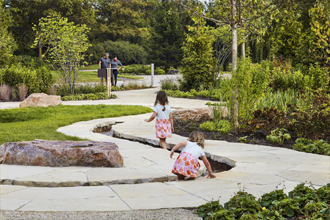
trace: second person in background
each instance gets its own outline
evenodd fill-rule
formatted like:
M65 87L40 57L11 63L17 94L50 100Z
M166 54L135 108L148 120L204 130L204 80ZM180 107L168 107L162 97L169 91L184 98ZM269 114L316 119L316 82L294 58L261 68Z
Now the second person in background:
M114 77L111 77L112 87L113 85L116 86L117 82L118 71L122 68L122 62L121 64L120 60L117 59L117 55L114 55L114 59L111 60L111 68L113 71L113 73ZM120 65L119 69L118 66L118 65Z

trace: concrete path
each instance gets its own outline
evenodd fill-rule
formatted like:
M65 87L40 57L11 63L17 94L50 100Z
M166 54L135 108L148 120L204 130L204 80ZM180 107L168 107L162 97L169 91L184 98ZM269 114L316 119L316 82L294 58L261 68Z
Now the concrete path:
M278 185L287 192L293 189L298 183L311 181L316 188L330 182L330 157L304 153L286 149L263 146L207 140L205 150L206 154L214 160L232 166L231 170L215 174L217 179L198 178L194 181L175 181L175 176L170 172L175 160L169 158L169 151L167 151L134 141L138 141L155 145L159 142L155 137L154 122L148 123L143 121L151 115L149 114L133 116L128 116L116 118L100 119L84 122L80 122L57 129L61 133L97 141L109 141L117 144L124 159L124 168L114 168L67 167L63 168L0 165L0 176L2 183L7 185L0 185L0 210L38 211L108 211L192 207L196 207L213 199L220 199L221 203L227 202L238 190L244 190L258 197L264 193L274 190ZM122 103L127 104L143 104L150 107L154 101L156 89L143 90L122 92ZM170 98L171 107L204 107L205 101ZM115 134L128 140L115 138L102 134L91 132L96 127L105 126L111 122L123 122L112 126ZM169 147L186 138L174 134L168 141ZM98 103L90 100L88 104ZM108 104L114 104L111 99ZM136 100L139 96L141 100Z

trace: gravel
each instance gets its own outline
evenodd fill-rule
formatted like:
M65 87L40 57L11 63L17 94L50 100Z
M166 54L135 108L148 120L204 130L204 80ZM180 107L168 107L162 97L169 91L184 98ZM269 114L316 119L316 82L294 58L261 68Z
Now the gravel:
M124 219L126 220L145 219L149 220L154 219L170 219L168 220L177 219L187 219L191 220L200 219L198 215L194 214L194 210L188 209L161 209L157 210L134 210L130 211L110 212L93 212L89 211L83 212L66 212L62 211L58 212L40 212L18 211L0 211L0 219L21 220L27 220L31 219L36 220L40 219L55 220L61 220L63 219L68 220L72 219L87 220Z

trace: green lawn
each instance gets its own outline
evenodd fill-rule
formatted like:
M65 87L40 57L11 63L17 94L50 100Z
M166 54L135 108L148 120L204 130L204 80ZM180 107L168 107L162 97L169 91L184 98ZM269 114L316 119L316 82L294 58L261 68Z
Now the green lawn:
M83 70L95 70L99 69L99 65L97 64L91 64L93 65L86 66L80 69Z
M79 121L83 121L101 118L115 117L140 114L152 112L151 108L139 106L108 105L96 105L74 106L64 106L60 105L53 107L36 107L20 108L4 110L0 110L0 145L5 142L31 141L35 139L56 140L82 140L76 137L67 136L56 131L60 127L66 126Z
M81 71L80 73L79 71L79 76L78 81L81 82L99 82L100 80L98 76L97 78L97 71ZM118 74L118 77L130 79L143 79L143 77L126 74ZM51 73L53 76L56 82L57 82L60 80L60 76L58 72L56 71L51 71ZM120 79L118 79L118 81L123 81Z

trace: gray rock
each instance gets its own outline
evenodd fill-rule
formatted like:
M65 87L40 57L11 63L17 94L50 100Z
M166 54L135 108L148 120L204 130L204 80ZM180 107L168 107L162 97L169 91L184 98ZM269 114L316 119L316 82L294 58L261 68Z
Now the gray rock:
M48 95L44 93L34 93L32 94L20 103L20 108L34 106L46 107L51 106L55 106L61 104L62 104L61 98L60 96L52 95Z
M116 144L108 142L80 141L57 141L35 140L36 141L24 142L13 142L5 143L0 146L0 163L7 164L42 166L60 167L65 166L80 166L103 167L123 167L123 159L118 150L118 146Z

